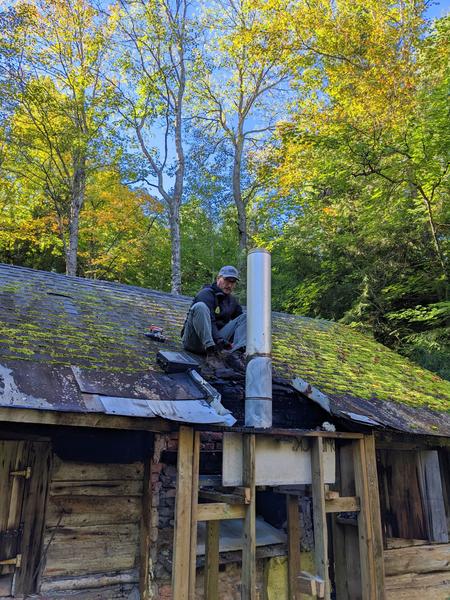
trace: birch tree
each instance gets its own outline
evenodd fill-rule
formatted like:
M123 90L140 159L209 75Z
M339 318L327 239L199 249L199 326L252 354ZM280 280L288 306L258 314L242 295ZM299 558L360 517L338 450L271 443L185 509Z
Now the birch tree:
M215 0L204 14L205 40L201 54L197 53L196 74L193 84L193 92L197 100L195 120L204 133L215 139L215 144L228 146L231 156L231 192L237 211L241 264L249 243L247 208L258 187L258 179L249 177L248 165L249 155L262 147L273 130L282 110L284 96L283 87L287 82L287 68L279 63L276 53L267 54L263 38L255 36L260 14L248 0Z
M181 293L180 209L182 203L186 163L184 141L185 94L189 73L188 63L193 44L192 20L188 16L190 5L188 0L171 0L135 1L122 0L117 8L117 17L121 24L121 53L116 62L121 72L116 84L120 113L124 122L133 130L138 147L145 161L147 173L142 178L160 197L166 207L170 227L171 245L171 291L175 294Z

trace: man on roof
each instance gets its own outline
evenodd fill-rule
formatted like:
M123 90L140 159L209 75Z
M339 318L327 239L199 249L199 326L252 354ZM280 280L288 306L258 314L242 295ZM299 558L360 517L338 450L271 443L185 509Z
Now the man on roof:
M223 266L220 270L215 282L204 286L195 297L188 312L181 334L184 348L195 353L211 355L226 349L230 353L238 351L244 352L246 345L246 316L243 312L241 306L233 294L235 288L239 280L239 271L233 266Z

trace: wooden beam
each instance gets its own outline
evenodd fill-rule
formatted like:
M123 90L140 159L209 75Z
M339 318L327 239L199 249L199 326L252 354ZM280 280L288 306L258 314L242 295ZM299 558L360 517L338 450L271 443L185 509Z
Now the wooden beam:
M312 493L313 507L314 529L314 549L316 568L319 577L325 581L325 596L326 600L330 600L330 585L328 569L329 568L328 551L328 542L326 512L325 503L325 492L323 460L323 441L322 437L317 437L314 441L312 448L311 462L312 472Z
M368 490L369 495L370 515L372 534L373 556L374 567L375 587L373 593L373 597L377 600L384 600L384 590L385 586L384 565L383 539L381 519L380 501L375 444L374 435L367 435L364 440L365 457L366 461Z
M218 591L219 573L219 539L220 521L211 521L207 523L206 534L205 557L204 582L204 594L205 600L217 600L219 597Z
M325 500L325 509L327 513L348 512L356 512L360 510L360 501L358 497L340 497L335 499L329 500Z
M160 432L167 432L172 430L173 428L169 421L159 418L150 418L130 417L114 415L109 415L101 413L63 412L29 409L7 408L2 407L0 410L0 422L13 423L27 423L45 425L52 425L114 429L121 429L138 430Z
M190 564L189 587L189 600L195 600L196 570L197 532L197 524L199 477L200 448L201 444L200 437L200 431L194 431L192 465L192 484L191 491L192 495L191 502L191 531L190 538L191 542L190 551Z
M376 582L376 577L373 551L372 524L370 512L371 508L367 472L367 464L364 439L353 441L353 453L355 476L355 483L356 493L360 499L361 507L357 517L358 526L359 549L361 568L361 594L362 600L372 600L375 598Z
M245 498L244 496L237 494L229 494L221 492L214 490L200 490L199 495L200 498L217 502L223 502L229 504L237 505L248 504L249 502L249 497Z
M301 569L300 538L300 529L299 500L298 496L292 495L286 496L287 517L288 539L288 573L289 595L289 600L300 600L300 593L298 577Z
M173 565L172 578L173 600L189 600L190 560L191 545L190 541L191 537L192 484L193 463L192 459L194 442L193 428L186 426L181 426L179 431L178 446L177 473L175 509L175 515L173 553Z
M255 465L255 434L245 434L243 437L243 484L250 489L250 503L245 505L244 532L243 539L242 562L242 581L241 596L242 600L257 600L256 589L256 509L255 476L256 472Z
M150 548L151 542L150 538L152 505L151 478L151 459L147 458L145 461L143 479L143 490L141 506L140 546L140 561L139 578L140 598L143 600L149 600L150 596L150 591L149 587L150 583Z
M224 503L208 503L206 504L199 504L197 508L197 521L203 521L224 520L231 519L241 519L245 518L246 512L244 505L231 505Z

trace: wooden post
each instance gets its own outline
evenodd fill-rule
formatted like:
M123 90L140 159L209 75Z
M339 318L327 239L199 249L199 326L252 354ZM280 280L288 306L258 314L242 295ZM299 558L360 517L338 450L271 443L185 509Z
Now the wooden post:
M376 455L374 434L366 436L364 440L368 485L373 547L373 556L375 576L375 588L373 596L376 600L384 600L385 596L385 585L384 562L383 541L381 519Z
M375 566L373 552L373 535L372 531L371 506L369 496L369 489L367 468L367 464L364 439L353 441L353 451L355 475L355 483L356 493L360 500L360 510L357 517L358 521L359 550L361 567L361 588L362 600L371 600L375 599L376 581Z
M139 578L140 598L143 600L149 600L150 595L149 584L150 537L152 504L151 479L151 458L146 458L144 466L142 506L140 537L140 567Z
M198 501L199 479L200 445L200 432L194 432L192 464L192 487L191 510L191 531L190 564L189 587L189 600L195 600L196 567L197 549L197 511Z
M242 600L256 600L256 525L255 502L255 434L244 434L243 439L243 482L244 486L250 489L250 503L245 506L244 532L243 539L242 564L242 583L241 596Z
M318 576L325 582L325 592L324 599L330 600L330 591L328 551L328 540L325 501L324 472L323 463L323 439L320 437L313 439L311 459L312 475L312 494L313 506L315 561Z
M215 600L219 599L218 588L219 562L219 539L220 521L207 521L206 535L205 558L204 583L204 594L205 600Z
M286 501L287 505L288 542L288 571L289 593L289 600L300 600L300 595L298 577L301 570L300 539L300 530L299 507L298 505L299 497L294 495L287 495Z
M173 600L189 600L189 587L191 564L190 556L191 550L191 519L192 503L193 447L194 434L192 427L181 426L179 430L178 446L177 475L175 510L174 541L173 546L173 565L172 578Z

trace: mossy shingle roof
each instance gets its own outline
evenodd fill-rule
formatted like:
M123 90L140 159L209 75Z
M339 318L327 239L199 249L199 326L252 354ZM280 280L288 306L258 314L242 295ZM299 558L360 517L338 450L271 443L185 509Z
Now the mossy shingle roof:
M155 362L156 353L160 348L180 350L179 332L192 299L121 284L86 279L0 264L0 358L7 360L22 360L123 372L140 372L157 368ZM273 358L275 374L287 378L301 377L329 397L334 412L348 411L371 415L382 423L395 425L397 419L403 430L450 435L450 383L423 369L366 336L338 323L278 313L273 313ZM143 336L144 331L150 324L163 327L167 341L162 345Z

